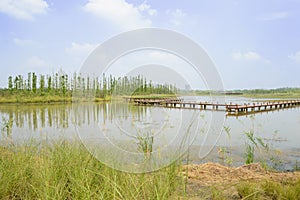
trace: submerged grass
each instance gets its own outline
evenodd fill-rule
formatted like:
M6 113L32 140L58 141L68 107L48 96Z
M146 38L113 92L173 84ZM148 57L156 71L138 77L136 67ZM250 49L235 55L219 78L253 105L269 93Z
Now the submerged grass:
M32 143L18 146L13 145L0 147L0 199L169 199L177 188L183 187L183 178L178 177L179 165L175 163L157 172L140 174L131 174L118 171L110 168L102 164L86 151L83 145L66 142L61 142L54 145L44 145Z

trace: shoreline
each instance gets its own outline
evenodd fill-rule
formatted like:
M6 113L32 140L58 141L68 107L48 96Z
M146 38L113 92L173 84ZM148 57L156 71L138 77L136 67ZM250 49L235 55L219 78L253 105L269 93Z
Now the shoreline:
M0 105L3 104L40 104L49 103L53 104L57 103L62 104L73 103L77 101L71 97L49 96L38 96L23 95L25 96L0 97ZM300 99L300 94L296 94L298 95L283 95L285 96L277 95L225 95L225 98L231 98L229 97L236 98L248 98L252 101L257 102L271 101L284 100L295 100ZM144 95L126 96L113 97L118 99L127 98L153 98L155 99L171 97L182 97L190 95L188 94L181 95L159 94L153 94L149 95ZM91 102L94 102L92 103L103 102L107 102L112 100L112 96L107 96L109 97L101 98L97 98ZM197 97L207 97L212 96L208 95L204 94L205 95L194 95ZM219 95L213 95L214 96L221 96ZM87 102L89 101L85 101L83 102Z

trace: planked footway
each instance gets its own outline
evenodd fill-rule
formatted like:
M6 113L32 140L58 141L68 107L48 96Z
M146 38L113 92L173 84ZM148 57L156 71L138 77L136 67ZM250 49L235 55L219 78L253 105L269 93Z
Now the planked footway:
M228 114L233 114L233 113L237 115L243 113L245 114L264 111L277 110L275 109L289 108L293 107L300 106L300 100L292 100L288 101L264 102L256 103L252 103L241 105L232 105L230 104L226 106L226 110Z
M277 109L291 108L292 107L300 106L300 100L275 101L269 102L263 102L243 104L222 103L204 102L186 102L181 98L161 98L157 99L153 98L132 98L127 100L136 104L140 105L161 106L169 108L186 108L204 110L221 110L225 111L229 115L241 115L241 114L245 115L259 112L276 110Z

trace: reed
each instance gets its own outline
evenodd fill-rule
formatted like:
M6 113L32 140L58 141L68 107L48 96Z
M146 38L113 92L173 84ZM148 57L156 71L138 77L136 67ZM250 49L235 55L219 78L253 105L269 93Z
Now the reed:
M183 179L178 176L179 165L174 163L167 167L156 172L150 173L133 174L121 172L108 167L98 161L87 151L83 145L64 141L53 144L31 142L20 145L0 145L0 199L168 199L180 185L183 185Z

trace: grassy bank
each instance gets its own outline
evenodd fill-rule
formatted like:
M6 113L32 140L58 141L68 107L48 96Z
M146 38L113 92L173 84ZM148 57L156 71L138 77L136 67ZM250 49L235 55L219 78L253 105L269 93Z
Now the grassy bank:
M138 95L126 96L122 96L125 98L143 98L156 99L160 99L172 97L177 97L176 94L146 94L144 95Z
M250 98L261 99L300 99L300 93L296 93L290 92L292 93L267 93L255 94L251 94L235 95L237 96Z
M43 103L70 103L74 100L72 96L72 94L64 95L54 94L40 93L42 94L36 93L38 94L33 93L15 92L4 91L0 91L0 104L3 103L13 103L17 104L20 103L33 103L31 104L38 103L36 104ZM96 102L100 102L110 100L110 96L106 96L105 98L95 97L94 99Z
M282 181L284 182L267 181L255 183L247 182L242 182L238 185L236 187L239 194L241 196L245 199L253 200L258 199L291 199L297 200L295 199L300 199L300 180L296 182L288 182Z
M37 93L11 92L3 89L0 93L0 103L68 103L73 102L72 93L68 93L67 95L63 95L46 93ZM264 92L257 93L248 91L243 93L241 90L241 93L237 95L226 95L228 98L233 97L245 97L255 99L300 99L300 92L275 92L269 93L271 92L262 93ZM155 98L155 99L172 97L181 96L195 95L202 96L215 95L219 95L216 93L211 94L208 92L199 92L182 92L177 95L173 94L134 94L131 96L122 95L113 97L114 100L118 99L122 99L122 97L141 98ZM95 102L102 102L111 100L113 98L109 95L103 97L95 97Z
M279 88L275 89L260 89L246 90L242 90L230 91L234 94L235 93L239 93L243 94L241 96L252 98L267 98L286 99L293 99L300 98L300 88Z
M262 171L257 164L239 168L232 168L223 166L216 164L192 165L188 167L188 173L186 173L186 166L182 166L178 163L174 163L167 167L156 172L139 174L131 174L118 171L110 168L102 164L97 160L80 144L76 144L68 142L59 142L52 146L33 143L18 146L12 145L0 146L0 199L300 199L300 179L293 174L281 173ZM287 177L292 177L294 181L287 179ZM190 177L186 183L186 177ZM259 177L259 180L254 177Z
M275 89L253 89L249 90L245 89L237 90L227 90L223 92L222 93L204 90L200 91L201 90L191 91L185 91L181 92L181 95L186 95L184 96L193 95L203 96L226 95L228 98L233 97L240 97L255 98L262 99L260 98L287 99L299 99L300 97L300 88L279 88Z
M13 145L11 138L11 134L7 133L7 138L4 131L1 140L7 139L7 143L0 143L0 199L300 199L300 172L277 172L268 167L265 162L260 163L253 163L236 168L212 163L207 163L200 165L174 163L165 168L153 173L131 174L117 171L102 164L86 151L85 147L81 144L61 141L52 145L33 142L20 145ZM260 138L248 133L250 136L245 144L249 146L259 142ZM250 158L254 156L254 152L246 152L251 154ZM266 144L259 144L265 147ZM299 170L298 166L295 170Z
M66 102L64 103L72 102L72 97L65 97L53 95L42 96L24 95L9 95L4 97L5 96L0 97L0 103L61 103Z
M51 147L47 145L41 146L33 143L28 145L3 147L0 147L0 199L168 199L174 192L177 188L181 188L183 184L182 178L178 177L178 165L173 164L166 168L154 173L136 174L130 174L114 170L102 164L89 154L83 146L78 144L72 144L65 142L61 142Z
M66 96L50 94L46 94L42 95L38 94L22 93L18 93L12 94L7 92L6 94L0 95L0 104L3 103L33 103L31 104L38 103L70 103L74 101L74 100L71 95ZM95 97L93 101L98 102L110 101L111 99L116 100L122 100L122 97L139 98L162 98L175 97L175 95L173 94L147 94L149 95L144 95L124 96L118 96L110 97L112 96L107 96L103 98ZM83 98L80 100L84 100Z

